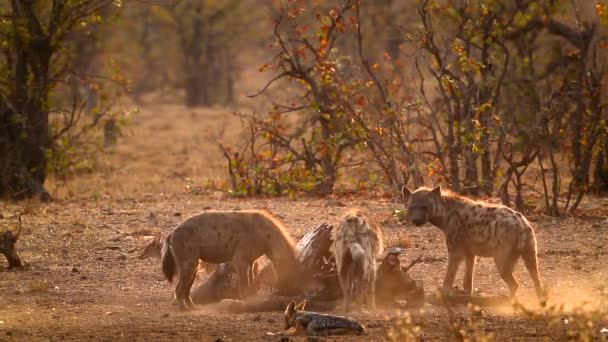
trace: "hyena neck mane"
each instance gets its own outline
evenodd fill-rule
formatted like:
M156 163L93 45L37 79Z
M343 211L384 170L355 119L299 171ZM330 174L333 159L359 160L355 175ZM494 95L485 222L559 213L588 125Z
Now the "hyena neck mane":
M293 240L282 223L265 212L259 212L273 224L268 225L268 231L264 232L266 240L266 255L269 258L278 274L279 278L285 277L289 277L296 272L298 264L295 252L295 244Z
M459 217L461 213L467 212L467 207L476 206L477 202L471 199L459 195L447 190L442 190L441 197L435 203L436 208L435 213L429 220L429 222L443 230L449 229L450 222L450 218Z

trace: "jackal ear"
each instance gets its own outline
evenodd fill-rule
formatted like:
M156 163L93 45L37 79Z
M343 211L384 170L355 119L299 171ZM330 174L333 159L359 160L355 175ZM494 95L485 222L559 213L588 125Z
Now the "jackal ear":
M408 203L407 202L412 192L405 184L402 188L402 195L404 202Z
M286 310L287 314L288 312L289 314L294 312L296 307L296 302L292 300L288 305Z
M307 303L306 299L305 298L302 302L295 307L296 310L304 310L305 306Z
M435 195L441 196L441 186L439 185L433 189L432 190L431 192Z

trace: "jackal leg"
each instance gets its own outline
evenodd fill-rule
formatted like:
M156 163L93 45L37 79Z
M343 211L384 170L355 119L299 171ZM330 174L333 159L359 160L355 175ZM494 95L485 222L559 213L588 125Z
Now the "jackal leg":
M443 291L448 292L452 290L453 283L460 264L464 260L464 256L458 253L448 253L447 268L443 283Z
M476 256L474 255L467 255L465 258L465 270L463 282L463 287L464 291L468 294L472 294L473 289L474 269L476 261Z
M515 296L519 288L519 284L513 275L514 268L518 258L509 251L499 251L494 255L494 260L497 268L502 278L507 284L510 290L510 296L513 297Z

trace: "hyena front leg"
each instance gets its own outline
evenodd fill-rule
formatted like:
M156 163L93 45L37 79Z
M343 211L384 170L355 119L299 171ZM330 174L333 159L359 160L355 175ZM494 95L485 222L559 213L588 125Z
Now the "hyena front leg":
M339 273L339 282L342 289L343 294L344 308L345 311L350 311L350 305L352 300L353 290L353 281L349 265L345 265L343 264L341 269Z
M251 269L253 265L253 261L251 257L245 251L243 248L243 252L239 252L235 253L232 261L236 272L238 285L238 293L239 299L244 299L247 295L251 285L249 281Z
M370 310L375 310L376 308L376 302L375 298L376 298L375 292L376 288L376 275L374 270L374 273L371 275L371 279L368 284L368 305Z
M448 261L447 270L444 278L443 285L443 291L447 293L452 290L453 283L460 264L465 257L459 253L456 253L448 251Z
M470 295L473 291L474 268L475 266L476 260L476 256L474 255L467 255L465 258L465 270L463 284L463 288L465 292L466 293Z
M516 295L519 287L519 284L513 275L514 268L518 258L519 257L515 255L510 251L497 251L494 257L495 264L502 278L507 284L510 290L510 296L513 297Z

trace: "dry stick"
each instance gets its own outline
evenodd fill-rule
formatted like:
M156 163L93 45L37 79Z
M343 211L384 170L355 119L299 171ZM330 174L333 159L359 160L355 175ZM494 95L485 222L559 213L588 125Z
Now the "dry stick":
M22 217L20 213L18 216L19 226L19 230L16 236L14 237L17 238L21 235L20 234L22 227Z
M407 267L402 268L402 271L405 273L407 273L412 267L418 263L422 262L422 255L419 255L416 259L411 262Z

